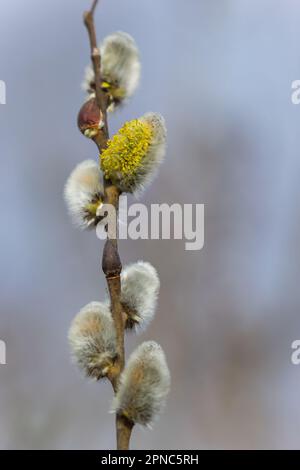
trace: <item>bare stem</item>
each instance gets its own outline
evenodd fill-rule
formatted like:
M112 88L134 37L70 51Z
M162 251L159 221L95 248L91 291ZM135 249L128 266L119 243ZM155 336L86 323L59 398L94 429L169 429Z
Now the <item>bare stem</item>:
M97 6L98 2L98 0L94 0L90 11L91 11L92 16L93 15Z
M117 441L117 446L118 450L128 450L132 431L133 427L133 423L126 418L125 416L117 415L116 418Z
M95 82L96 100L99 107L101 111L103 116L104 126L103 132L99 133L102 138L98 140L97 145L100 146L99 150L102 151L106 146L109 135L107 119L107 106L105 94L102 89L101 66L101 57L99 49L97 43L97 39L95 26L94 19L94 14L98 1L99 0L94 0L91 10L84 13L84 22L88 32L90 42L91 58L93 66L95 78Z
M117 344L117 351L118 355L113 372L109 378L116 393L118 388L119 378L125 363L124 340L124 325L122 307L120 300L121 290L121 286L120 275L122 267L118 251L118 244L117 239L107 239L103 253L102 264L103 270L106 276L111 303L111 310L116 332ZM94 14L99 0L94 0L91 9L84 13L84 23L87 29L90 43L91 57L95 78L96 99L98 106L102 113L104 124L104 128L94 139L100 153L106 148L109 136L107 117L107 98L101 87L102 82L101 71L101 55L97 43L97 39L94 18ZM129 444L133 424L122 416L116 415L117 445L118 450L128 450ZM104 179L105 202L114 206L116 210L116 217L118 220L118 212L120 191L111 182Z

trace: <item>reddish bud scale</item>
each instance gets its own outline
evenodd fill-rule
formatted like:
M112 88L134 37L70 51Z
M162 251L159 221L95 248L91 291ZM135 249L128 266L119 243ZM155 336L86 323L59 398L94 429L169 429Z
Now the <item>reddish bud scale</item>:
M80 131L86 136L91 138L96 136L99 132L99 130L104 126L103 118L102 114L98 106L95 98L92 98L85 102L78 113L78 118L77 120Z

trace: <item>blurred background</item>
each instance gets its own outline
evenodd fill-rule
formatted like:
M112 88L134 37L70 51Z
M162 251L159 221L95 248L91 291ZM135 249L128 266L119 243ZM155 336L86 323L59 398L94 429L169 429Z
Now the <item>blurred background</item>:
M168 128L168 155L157 179L141 200L146 203L205 203L205 245L202 251L185 251L184 241L121 241L120 250L123 264L141 259L149 261L159 270L162 285L156 319L140 337L129 336L126 349L128 354L143 340L156 339L165 350L173 378L167 409L152 431L135 428L131 448L156 449L300 448L300 366L291 365L292 341L300 338L300 255L299 246L300 226L299 143L300 106L291 104L291 82L300 78L300 2L295 0L151 0L102 0L96 18L99 39L118 29L131 33L139 45L143 67L141 86L130 103L110 119L110 132L115 132L123 122L152 110L164 114ZM89 0L1 0L0 77L7 84L7 105L0 105L1 187L0 339L7 343L7 366L0 366L0 448L5 449L114 449L114 418L108 413L111 397L110 384L85 381L70 360L66 333L73 317L87 302L104 298L105 284L100 265L103 243L92 233L81 232L72 226L63 201L63 185L75 165L86 158L97 158L96 147L77 131L76 115L85 97L80 86L89 55L87 34L82 23L82 12L90 6Z

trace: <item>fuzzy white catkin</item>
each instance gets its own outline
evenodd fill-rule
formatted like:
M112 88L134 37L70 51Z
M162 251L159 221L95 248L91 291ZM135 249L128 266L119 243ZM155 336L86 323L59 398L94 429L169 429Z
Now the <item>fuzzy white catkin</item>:
M102 44L99 46L101 55L101 73L103 81L110 83L117 90L122 90L122 96L119 96L120 100L126 99L133 95L139 83L141 68L138 49L134 40L129 34L120 31L111 34L104 39ZM90 65L86 70L85 77L83 84L83 89L90 94L94 92L93 86L94 78L94 72Z
M88 209L90 204L102 204L103 192L103 186L101 182L101 172L97 163L92 160L86 160L76 166L67 180L64 191L64 196L68 210L74 223L81 228L85 229L95 225L97 221L96 214L92 212Z
M127 313L134 326L139 327L144 330L153 318L155 313L160 285L160 282L158 274L155 268L148 262L139 261L125 267L121 274L121 302L126 308Z
M98 379L106 375L116 356L116 337L113 322L109 308L106 304L99 302L91 302L81 309L72 322L68 336L72 354L74 360L77 364L87 375Z
M170 387L170 374L164 353L161 347L155 341L149 341L141 344L131 355L126 367L121 376L119 389L113 401L112 411L125 416L134 423L138 423L145 426L150 426L154 422L165 406L166 400Z

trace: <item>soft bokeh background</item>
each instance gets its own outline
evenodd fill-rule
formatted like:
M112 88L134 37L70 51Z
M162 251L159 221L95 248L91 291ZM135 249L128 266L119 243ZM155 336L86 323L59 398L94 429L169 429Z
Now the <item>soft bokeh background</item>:
M158 178L142 199L148 204L160 202L202 203L206 205L205 248L198 252L185 252L183 241L122 241L120 247L123 263L145 258L158 268L162 284L157 318L142 337L129 337L127 353L143 340L154 339L163 344L171 370L173 383L167 409L152 431L134 430L132 448L180 449L207 448L300 448L300 368L290 364L291 342L300 338L299 240L300 232L299 140L300 107L291 104L291 81L300 78L300 2L295 0L151 0L103 0L96 16L99 38L119 28L133 34L141 50L143 73L140 89L129 104L109 121L113 132L125 121L152 109L166 116L169 134L168 156ZM72 317L87 302L103 298L106 286L100 268L102 244L93 233L81 233L70 224L62 197L64 183L72 168L83 159L97 157L94 145L80 135L76 127L76 116L83 99L80 83L89 54L87 36L80 17L90 4L89 0L1 0L0 78L7 82L7 105L0 107L1 187L1 301L0 338L7 343L7 366L0 366L0 447L6 449L102 449L114 447L114 419L108 412L112 393L109 384L95 384L84 380L70 361L66 335Z

